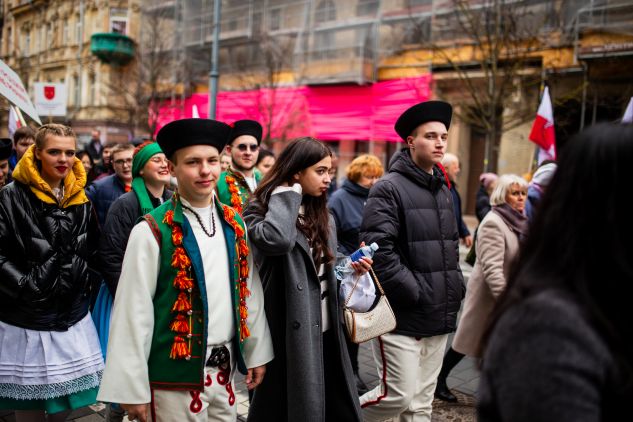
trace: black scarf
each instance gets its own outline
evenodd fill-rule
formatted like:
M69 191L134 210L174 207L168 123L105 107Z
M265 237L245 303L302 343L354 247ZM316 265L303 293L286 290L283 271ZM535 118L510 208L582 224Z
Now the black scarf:
M527 234L528 224L528 219L524 214L519 212L506 203L493 206L491 210L501 217L510 230L516 234L521 242Z

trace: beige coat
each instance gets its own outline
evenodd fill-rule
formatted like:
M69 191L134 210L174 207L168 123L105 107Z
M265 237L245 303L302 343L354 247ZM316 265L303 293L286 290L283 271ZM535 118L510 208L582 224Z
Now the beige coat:
M478 228L476 244L476 253L477 257L473 271L467 285L465 300L457 331L451 347L456 351L472 357L481 357L480 341L496 301L505 288L511 262L518 252L519 248L518 236L510 230L499 215L491 211L485 217Z

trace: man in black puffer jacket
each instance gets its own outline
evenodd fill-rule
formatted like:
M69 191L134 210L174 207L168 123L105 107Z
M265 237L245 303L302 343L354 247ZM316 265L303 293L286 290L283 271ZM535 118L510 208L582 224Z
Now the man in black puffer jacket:
M450 191L446 174L440 164L447 147L447 131L450 125L452 108L447 102L429 101L414 106L405 111L396 122L395 130L408 145L391 160L388 172L371 190L364 211L360 239L367 244L375 242L380 246L373 258L375 271L386 293L397 319L397 329L374 340L374 354L382 379L378 386L360 398L365 421L380 421L400 415L418 420L430 421L433 395L448 336L456 327L456 319L465 290L459 263L459 239Z

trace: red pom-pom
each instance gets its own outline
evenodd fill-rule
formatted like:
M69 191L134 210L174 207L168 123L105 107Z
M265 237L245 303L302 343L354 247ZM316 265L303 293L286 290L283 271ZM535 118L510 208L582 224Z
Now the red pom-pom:
M184 292L180 292L177 299L172 308L172 312L187 312L191 310L192 308L191 304L187 296Z
M172 359L182 359L186 358L190 356L189 348L184 338L180 336L175 336L174 340L169 357Z
M181 334L188 334L190 331L189 324L186 317L184 315L180 314L178 315L177 315L175 319L170 325L170 330Z

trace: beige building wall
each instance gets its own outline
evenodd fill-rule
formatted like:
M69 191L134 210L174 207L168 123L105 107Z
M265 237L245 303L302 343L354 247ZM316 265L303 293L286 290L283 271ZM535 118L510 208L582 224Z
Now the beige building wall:
M459 118L454 115L449 130L449 137L448 141L447 152L454 154L458 157L461 169L456 181L460 194L465 195L467 188L468 177L470 169L470 133L471 129L469 124L460 120ZM466 201L462 200L462 208L466 207Z
M101 129L103 141L123 141L128 139L127 132L111 107L113 102L108 83L110 73L122 70L102 62L91 53L91 36L95 33L111 32L113 25L126 25L126 34L133 39L138 37L140 9L136 4L125 0L114 0L97 2L93 0L62 0L50 1L37 0L29 2L8 1L2 2L4 21L0 46L0 56L21 77L32 99L34 93L33 89L35 82L66 82L68 100L66 117L52 117L53 121L71 124L81 139L89 138L91 129ZM82 23L80 11L83 5L84 14ZM50 119L46 116L40 116L44 122ZM2 130L6 130L6 124L2 124ZM6 119L4 112L1 119Z
M498 170L498 175L511 173L523 176L530 172L532 169L536 149L536 145L528 139L533 122L529 121L517 127L503 133L500 148Z

